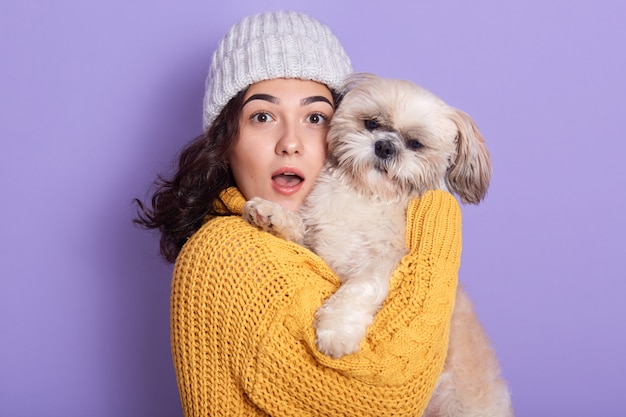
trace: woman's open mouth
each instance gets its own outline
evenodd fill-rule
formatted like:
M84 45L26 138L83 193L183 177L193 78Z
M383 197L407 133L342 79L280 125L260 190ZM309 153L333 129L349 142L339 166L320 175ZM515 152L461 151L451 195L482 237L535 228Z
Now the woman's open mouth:
M303 175L299 172L295 170L288 169L284 169L279 171L272 175L272 179L275 190L283 194L292 194L298 191L301 187L304 181Z
M298 175L294 173L284 172L286 173L279 174L272 177L273 180L280 186L294 186L300 184L304 179Z

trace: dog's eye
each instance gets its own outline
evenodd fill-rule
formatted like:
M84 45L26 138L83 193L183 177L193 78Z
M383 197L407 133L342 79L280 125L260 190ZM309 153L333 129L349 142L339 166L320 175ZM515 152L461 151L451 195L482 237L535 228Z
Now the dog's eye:
M411 139L407 141L407 146L409 149L416 150L421 148L424 146L419 141L414 139Z
M379 127L379 123L375 120L371 119L368 119L364 120L364 126L367 130L372 131L378 128Z

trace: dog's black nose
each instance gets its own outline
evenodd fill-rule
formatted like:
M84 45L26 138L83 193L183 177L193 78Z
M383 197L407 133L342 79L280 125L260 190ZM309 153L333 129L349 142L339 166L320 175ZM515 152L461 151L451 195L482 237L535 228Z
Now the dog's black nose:
M391 141L387 140L379 140L375 142L375 154L380 158L385 159L395 156L396 150Z

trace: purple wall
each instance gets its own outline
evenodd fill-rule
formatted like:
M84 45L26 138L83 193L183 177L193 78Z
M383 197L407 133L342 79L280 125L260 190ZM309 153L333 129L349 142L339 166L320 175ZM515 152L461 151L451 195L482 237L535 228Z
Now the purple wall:
M623 416L626 381L626 276L624 265L626 257L626 171L623 162L626 145L626 30L623 23L626 7L621 0L438 1L357 2L356 11L346 2L243 1L223 2L158 0L116 1L59 0L55 1L3 0L0 11L0 416L93 416L181 416L169 350L168 302L171 267L158 258L156 236L132 226L132 197L144 197L157 172L167 173L177 150L200 131L204 77L219 37L241 16L267 9L293 8L312 14L332 27L353 59L355 69L416 81L474 117L493 152L494 177L488 198L480 207L465 207L462 278L494 343L511 386L518 416Z

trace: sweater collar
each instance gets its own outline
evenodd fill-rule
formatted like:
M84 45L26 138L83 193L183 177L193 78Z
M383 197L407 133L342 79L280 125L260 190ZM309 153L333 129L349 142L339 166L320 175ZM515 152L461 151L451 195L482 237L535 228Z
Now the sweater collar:
M229 187L221 192L217 203L218 207L217 206L218 211L225 213L229 213L235 215L242 215L243 211L243 207L246 201L245 197L243 195L238 188L234 187Z

